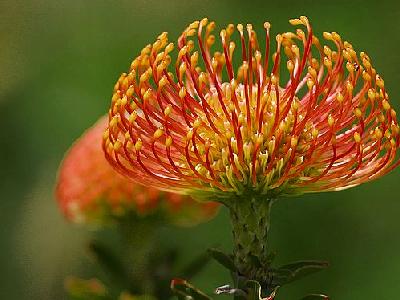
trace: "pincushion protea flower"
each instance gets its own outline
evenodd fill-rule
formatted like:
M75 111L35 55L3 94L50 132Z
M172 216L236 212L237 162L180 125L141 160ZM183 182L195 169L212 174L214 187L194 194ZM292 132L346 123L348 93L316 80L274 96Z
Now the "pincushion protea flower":
M63 212L68 219L75 222L100 223L113 216L118 216L129 211L134 211L142 215L153 213L160 210L164 210L163 214L168 215L171 221L177 223L193 224L211 217L215 214L217 205L209 203L200 204L186 196L162 192L154 188L136 184L118 174L107 162L101 147L101 141L102 135L107 125L107 117L103 117L75 143L66 156L60 168L56 191L56 195Z
M251 278L269 279L266 270L268 262L265 246L271 200L281 195L340 190L381 177L400 164L397 156L400 140L396 113L390 104L383 80L373 67L369 56L362 51L358 55L349 42L343 41L337 32L324 33L325 45L315 36L307 17L290 20L291 25L303 25L307 31L285 32L276 36L276 49L273 54L270 45L270 23L264 23L266 46L262 49L252 25L229 25L220 32L219 43L213 34L216 24L205 19L191 23L183 32L175 45L168 42L167 33L162 33L153 44L147 45L133 61L128 73L123 73L116 84L109 113L109 125L104 134L103 148L110 163L123 175L161 189L210 198L224 203L230 208L234 228L235 248L235 262L241 273ZM176 60L171 59L173 48L177 47ZM254 263L254 256L260 261Z
M358 56L350 43L344 42L336 32L323 34L334 48L323 46L313 34L309 22L304 17L299 20L291 20L292 25L306 25L307 33L299 29L295 33L289 32L277 35L277 49L270 59L270 24L264 23L267 46L264 51L260 48L255 32L250 24L244 29L240 23L237 27L241 43L237 51L232 40L235 34L234 26L230 24L220 32L222 49L213 53L215 23L204 20L191 24L182 34L177 42L178 58L172 65L175 75L167 70L172 61L170 54L174 47L172 43L168 44L167 33L161 34L154 44L146 46L132 63L129 73L123 73L115 86L109 117L109 126L103 138L107 157L121 173L166 190L176 190L184 193L196 189L213 192L226 191L240 194L249 189L260 194L298 193L335 190L353 186L382 176L399 164L395 159L399 143L399 130L395 111L391 108L382 78L376 73L367 54L363 52ZM282 74L281 65L287 65L288 74ZM241 62L235 67L236 53Z

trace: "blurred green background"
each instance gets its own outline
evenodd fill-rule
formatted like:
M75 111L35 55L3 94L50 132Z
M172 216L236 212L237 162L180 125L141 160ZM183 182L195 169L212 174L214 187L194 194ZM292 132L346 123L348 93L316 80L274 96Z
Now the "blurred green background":
M67 224L58 211L53 195L53 186L58 165L68 147L82 132L107 110L113 85L119 74L127 69L133 57L162 31L169 31L172 39L191 21L206 16L217 21L217 25L251 21L256 28L261 28L264 21L271 21L274 34L289 29L288 19L304 14L310 18L317 36L326 30L339 32L343 38L351 41L357 51L366 50L373 59L375 67L383 76L394 106L400 108L399 62L400 31L400 4L396 1L257 1L156 1L152 0L124 1L55 1L45 0L29 1L1 0L0 5L0 187L1 191L0 214L0 299L63 299L63 278L70 274L92 275L92 263L85 253L86 237L91 233L86 229ZM396 299L400 291L400 216L400 168L384 178L343 192L307 196L280 201L275 207L271 235L271 249L279 249L277 260L282 263L298 259L328 259L331 263L331 268L282 289L278 299L296 299L308 292L325 292L335 299ZM226 250L230 249L230 228L227 215L224 210L217 219L193 229L165 229L165 240L184 248L183 261L211 246L219 245ZM228 282L228 274L214 262L193 281L196 285L207 291Z

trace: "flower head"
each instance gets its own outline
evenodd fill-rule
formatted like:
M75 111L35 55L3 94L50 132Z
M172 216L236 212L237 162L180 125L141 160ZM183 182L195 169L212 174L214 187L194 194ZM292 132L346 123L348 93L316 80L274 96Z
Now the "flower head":
M103 117L78 140L68 152L60 168L57 184L56 195L60 206L64 214L69 220L79 223L97 223L105 221L110 217L116 217L133 210L140 215L147 215L161 210L172 222L180 224L192 224L210 218L216 213L217 205L210 203L200 203L186 196L162 192L152 187L147 187L134 183L116 172L108 163L101 148L101 141L102 135L107 125L107 117Z
M396 112L390 104L383 80L373 67L369 56L363 52L357 53L349 42L343 41L337 32L323 32L324 43L314 36L308 18L289 20L292 25L306 28L276 35L276 47L272 51L269 22L263 23L266 46L262 47L252 25L232 24L221 30L218 38L213 34L216 24L205 19L191 23L183 32L176 43L168 43L167 33L162 33L153 44L147 45L133 61L128 73L123 73L116 84L109 113L109 123L103 138L103 148L110 163L122 174L158 188L183 193L195 193L200 189L204 195L242 194L246 192L274 195L337 190L348 188L384 175L399 164L397 153L400 141Z

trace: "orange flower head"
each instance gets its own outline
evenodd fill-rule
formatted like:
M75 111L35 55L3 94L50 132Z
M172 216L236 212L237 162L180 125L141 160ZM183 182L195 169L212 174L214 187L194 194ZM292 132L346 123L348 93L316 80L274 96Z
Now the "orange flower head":
M200 203L186 196L162 192L152 187L147 187L134 183L116 172L108 163L104 156L101 145L102 135L107 125L107 117L103 117L74 144L67 154L60 168L56 190L56 194L61 210L68 219L77 223L103 223L113 217L117 217L133 210L139 215L147 215L161 211L171 222L181 224L191 224L211 218L216 213L217 205L210 203Z
M153 44L147 45L133 61L128 72L122 74L115 86L109 113L109 123L103 137L103 146L107 159L119 172L132 179L165 190L207 196L216 198L250 193L274 197L284 194L299 194L309 192L341 190L378 178L398 166L399 126L382 78L373 67L370 57L364 52L357 53L352 45L335 32L323 32L323 43L315 36L307 17L290 20L291 25L300 27L294 31L276 35L276 47L271 46L270 23L264 23L265 46L261 44L252 25L232 24L221 30L217 38L213 33L217 25L205 19L191 23L179 37L176 45L168 42L167 33L162 33Z

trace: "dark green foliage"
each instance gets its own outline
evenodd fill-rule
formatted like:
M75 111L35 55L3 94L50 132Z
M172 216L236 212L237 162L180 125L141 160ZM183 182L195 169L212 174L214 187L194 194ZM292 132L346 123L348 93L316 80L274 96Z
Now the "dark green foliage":
M237 272L237 270L234 264L233 260L232 255L229 255L217 249L211 248L207 250L210 256L223 266L232 272Z

